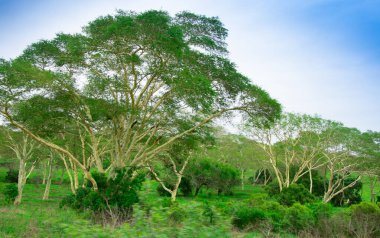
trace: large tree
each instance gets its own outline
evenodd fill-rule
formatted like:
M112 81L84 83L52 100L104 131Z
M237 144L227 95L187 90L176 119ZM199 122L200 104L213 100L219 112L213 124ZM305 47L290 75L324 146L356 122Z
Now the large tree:
M92 178L87 164L66 146L58 143L45 133L41 133L41 128L57 131L62 138L66 137L68 128L84 138L89 150L87 163L94 164L100 172L111 171L115 168L127 166L139 166L156 157L178 139L189 133L197 133L206 123L229 112L237 110L252 117L264 117L271 120L279 115L280 105L263 90L252 84L250 80L237 71L234 64L227 59L226 41L227 31L218 18L202 16L187 12L182 12L172 17L163 11L149 11L141 13L119 11L116 15L100 17L86 25L80 34L59 34L52 40L43 40L29 46L19 58L10 61L0 60L0 114L10 123L34 139L67 157L81 169L96 189L96 181ZM103 169L105 159L111 166Z

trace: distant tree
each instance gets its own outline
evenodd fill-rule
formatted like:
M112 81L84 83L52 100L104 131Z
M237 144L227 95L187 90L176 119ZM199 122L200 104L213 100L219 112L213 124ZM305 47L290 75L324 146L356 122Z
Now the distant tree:
M191 184L194 186L195 196L197 196L203 186L210 189L214 189L220 194L222 193L229 194L234 186L238 185L240 181L239 176L239 171L234 167L228 164L216 161L214 159L206 158L197 158L190 162L188 170L186 171L186 175L190 180Z
M266 162L263 150L256 143L241 135L225 134L219 133L220 135L216 138L215 145L211 147L204 148L203 154L216 160L219 161L230 164L235 167L239 169L240 173L241 188L244 189L244 183L246 179L245 172L250 169L253 170L259 168L263 168L266 166Z
M328 181L323 198L323 202L328 202L336 196L342 193L346 190L353 187L361 179L360 175L348 183L344 183L348 178L352 176L352 173L358 171L358 165L360 161L358 155L357 144L358 146L361 133L357 129L342 127L344 126L333 126L327 129L324 133L328 134L328 139L324 140L324 149L323 154L326 161L325 167L326 171L325 175L328 179Z
M369 178L370 184L371 202L376 202L376 197L380 190L379 186L380 176L380 133L378 132L368 131L362 134L359 146L359 152L361 157L360 162L358 166L361 174L365 175Z
M321 133L327 129L329 125L335 124L333 122L316 117L305 115L286 113L278 120L273 123L263 120L253 120L246 129L245 133L250 137L257 141L257 145L261 147L265 153L267 159L273 171L274 176L278 183L280 191L284 188L288 187L292 184L297 182L301 177L307 174L312 175L311 171L321 167L324 163L321 153L323 141L327 138L320 137ZM312 193L312 178L311 176L310 189ZM292 173L291 168L298 168Z

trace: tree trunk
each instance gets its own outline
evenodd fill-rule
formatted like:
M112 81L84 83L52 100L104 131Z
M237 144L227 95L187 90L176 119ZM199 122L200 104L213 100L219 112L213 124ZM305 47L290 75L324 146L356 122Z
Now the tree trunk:
M47 163L49 162L45 163L44 164L43 175L43 179L42 183L43 185L46 184L47 169Z
M78 173L77 168L74 164L73 166L73 171L74 183L74 187L76 191L79 187Z
M309 170L309 176L310 184L309 191L312 195L313 189L313 184L312 171L310 167Z
M21 203L23 191L24 186L26 182L26 164L24 160L22 159L18 162L20 163L19 166L18 183L18 194L15 199L14 204L14 205L18 205Z
M73 194L77 193L76 192L74 185L73 179L68 165L66 161L66 160L63 155L60 155L60 156L64 163L66 170L67 173L69 177L70 183L70 187Z
M45 200L47 200L49 197L50 190L51 184L52 175L53 159L51 155L48 162L48 169L49 167L46 183L44 194L42 199Z

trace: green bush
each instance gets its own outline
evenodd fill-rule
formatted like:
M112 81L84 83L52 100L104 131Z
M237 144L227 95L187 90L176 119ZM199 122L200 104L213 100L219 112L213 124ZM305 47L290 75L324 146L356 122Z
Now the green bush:
M285 217L286 224L284 228L291 232L295 234L303 230L308 230L312 228L314 223L314 219L311 210L305 206L300 204L301 203L295 203L295 204L287 209L287 211Z
M207 219L210 224L214 224L215 223L216 213L213 207L209 205L210 204L206 202L204 208L202 215L207 218Z
M309 205L308 207L312 210L313 216L316 218L314 219L320 220L325 218L329 218L332 216L333 212L333 207L330 203L326 203L318 202L319 203L314 203Z
M11 170L8 170L6 175L5 178L5 182L12 183L18 183L18 175L19 171L17 170L9 169Z
M258 208L253 208L245 206L239 209L235 212L234 217L232 221L232 224L239 229L254 228L259 226L261 222L267 219L266 215L264 211Z
M18 194L18 189L16 185L14 184L10 184L6 185L3 192L5 199L6 202L8 203L12 203L15 199Z
M263 211L264 210L266 215L270 221L271 226L273 231L277 232L281 231L281 230L284 225L284 218L285 218L284 214L286 214L287 209L288 208L283 206L277 202L268 200L261 204L260 207Z
M190 162L186 171L186 176L189 180L195 192L195 196L197 195L201 187L205 187L216 190L219 195L223 193L227 195L232 194L232 188L240 182L239 171L234 167L228 164L219 162L209 158L202 158Z
M169 209L168 218L170 224L174 225L178 225L180 224L186 219L187 215L187 214L186 210L177 204L173 204Z
M361 204L351 206L351 214L350 231L353 235L363 237L380 237L380 206L375 204L366 202L359 203Z
M314 202L317 198L308 191L302 184L291 184L288 188L284 188L281 193L276 196L276 197L280 204L288 206L290 206L297 202L302 204Z
M107 216L112 216L108 219L117 219L112 221L114 223L119 223L130 217L132 209L132 205L139 201L137 192L141 187L145 176L139 175L132 179L132 175L133 171L131 170L122 169L116 171L113 180L112 178L108 179L105 174L94 173L93 176L98 185L98 191L93 191L90 187L80 188L77 190L75 195L71 195L66 197L61 201L60 206L61 207L67 206L80 211L88 210L92 211L95 219L99 217L103 220L107 220Z

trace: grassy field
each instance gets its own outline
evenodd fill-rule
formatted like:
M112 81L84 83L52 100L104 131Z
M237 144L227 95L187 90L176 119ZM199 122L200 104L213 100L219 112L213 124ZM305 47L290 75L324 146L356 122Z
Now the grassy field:
M239 186L234 191L233 196L218 196L212 191L205 191L195 198L190 198L178 197L178 203L188 206L188 219L190 223L186 226L178 226L170 224L165 218L168 213L167 209L161 206L168 198L159 197L156 192L157 183L153 181L146 181L142 190L139 195L144 207L149 207L156 216L152 216L151 220L145 218L142 211L136 210L137 217L133 228L128 224L119 228L113 229L94 224L89 220L89 214L79 213L67 208L59 208L59 204L62 198L70 194L70 189L67 183L60 185L52 184L50 194L50 199L46 201L41 200L44 190L44 185L38 184L26 184L22 204L19 206L15 206L5 203L2 192L7 183L3 182L7 169L5 168L0 168L0 209L1 213L0 222L0 237L168 237L168 234L182 232L180 236L174 235L170 237L261 237L260 234L254 232L248 233L236 231L231 227L231 217L224 216L223 212L227 212L234 207L238 206L241 201L248 199L254 194L263 193L263 187L247 185L243 191ZM209 226L196 223L197 222L202 222L201 209L205 204L210 204L220 212L218 225L214 226ZM368 180L364 178L363 199L368 202L370 198ZM60 173L58 171L53 179L59 181ZM281 237L295 237L288 234L281 234ZM34 176L41 176L41 171L38 171ZM189 227L193 229L185 230ZM63 179L67 182L68 178ZM162 222L162 226L158 225ZM199 234L195 235L197 231Z

